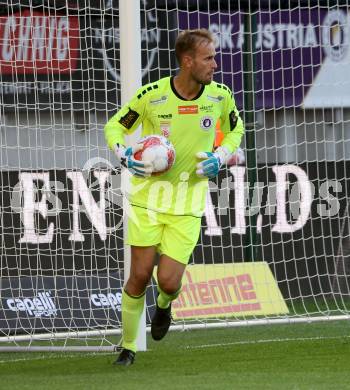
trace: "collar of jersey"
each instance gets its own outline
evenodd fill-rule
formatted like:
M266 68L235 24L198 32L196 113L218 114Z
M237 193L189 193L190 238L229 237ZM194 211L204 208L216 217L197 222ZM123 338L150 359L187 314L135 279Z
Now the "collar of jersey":
M198 94L192 99L186 99L179 94L176 90L174 84L174 77L173 75L170 79L171 88L173 92L180 100L187 101L192 101L198 99L202 94L205 88L205 85L202 84L202 86Z

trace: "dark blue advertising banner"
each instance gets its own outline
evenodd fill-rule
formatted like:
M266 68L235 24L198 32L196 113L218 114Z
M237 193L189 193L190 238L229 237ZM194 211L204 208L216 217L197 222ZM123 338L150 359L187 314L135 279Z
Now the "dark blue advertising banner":
M246 168L242 166L232 166L221 172L217 180L211 181L199 241L189 262L197 264L233 263L246 261L245 255L246 241L251 229L252 215L256 218L257 247L260 261L268 262L284 296L302 296L310 293L310 283L316 293L330 291L331 276L335 268L335 262L344 234L349 208L347 195L350 191L347 173L350 168L348 162L313 163L258 166L254 197L249 199L246 189ZM80 291L87 291L93 284L93 280L84 281L85 277L119 273L124 267L123 212L123 198L120 188L120 176L118 171L93 170L89 175L80 171L0 172L2 223L0 227L1 263L2 278L12 280L26 276L42 283L45 276L82 277ZM35 290L50 290L43 284ZM109 286L115 287L110 280Z
M10 278L1 278L0 290L1 303L0 310L0 333L9 334L19 329L18 322L22 331L31 330L38 332L49 329L56 332L61 332L69 330L112 328L120 329L121 319L121 305L123 278L123 272L114 272L109 274L49 277L45 276ZM150 287L147 291L146 299L149 307L147 318L148 322L154 306L155 291Z

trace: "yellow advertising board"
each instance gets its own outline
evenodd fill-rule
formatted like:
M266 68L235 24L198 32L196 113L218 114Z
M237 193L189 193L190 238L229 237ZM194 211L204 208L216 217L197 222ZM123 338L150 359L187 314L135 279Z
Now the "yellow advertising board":
M276 282L266 262L256 262L252 263L223 264L205 265L189 265L186 269L182 282L182 292L172 305L172 314L174 319L224 317L234 317L257 316L288 313L288 309L286 305Z

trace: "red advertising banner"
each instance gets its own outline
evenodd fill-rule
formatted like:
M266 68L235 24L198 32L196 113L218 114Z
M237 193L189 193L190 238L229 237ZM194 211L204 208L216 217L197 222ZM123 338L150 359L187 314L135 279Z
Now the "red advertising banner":
M79 29L79 21L77 16L48 15L38 12L33 12L29 10L9 16L4 16L0 17L0 72L2 75L25 74L64 74L72 72L77 68L77 64L80 54L79 42L80 38Z

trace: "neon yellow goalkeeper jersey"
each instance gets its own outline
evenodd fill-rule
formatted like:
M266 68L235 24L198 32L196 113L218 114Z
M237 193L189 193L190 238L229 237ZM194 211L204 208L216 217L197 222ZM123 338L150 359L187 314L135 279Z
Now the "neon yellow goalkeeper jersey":
M160 175L147 178L132 178L130 191L127 195L130 203L151 210L174 215L191 215L199 217L203 214L208 184L208 179L198 177L195 172L198 161L196 154L201 151L213 151L216 124L219 119L221 129L224 135L221 145L225 147L231 152L235 151L240 144L244 130L242 121L236 108L232 93L227 86L212 81L209 85L203 85L197 96L191 100L186 100L180 96L174 88L173 77L165 77L156 82L145 85L138 90L132 99L117 112L108 122L105 127L105 135L108 145L112 150L117 143L125 145L124 135L134 132L142 123L142 136L157 134L166 136L173 143L176 153L176 158L173 167L168 171Z

